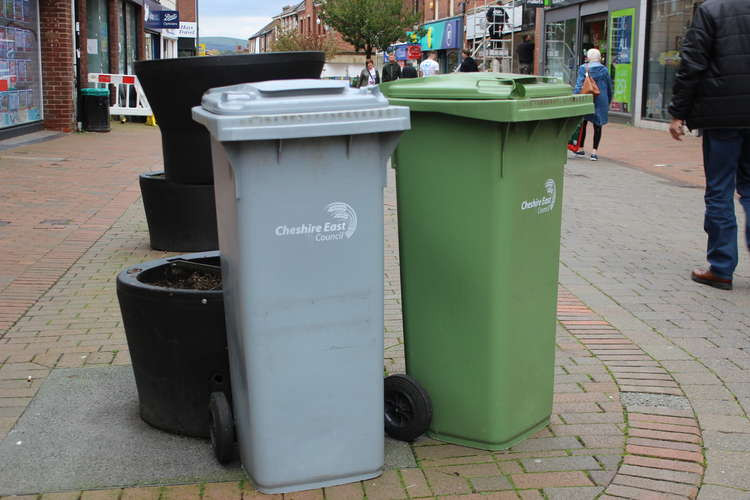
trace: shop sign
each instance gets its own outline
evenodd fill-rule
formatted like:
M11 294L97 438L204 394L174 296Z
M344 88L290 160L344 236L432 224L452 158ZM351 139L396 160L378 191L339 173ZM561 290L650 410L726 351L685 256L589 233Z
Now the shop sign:
M632 111L631 99L632 93L633 67L633 50L634 30L635 8L613 11L610 15L610 71L614 87L611 107L612 111L627 113Z
M179 32L178 36L182 38L196 38L197 34L197 22L190 22L180 21L179 26Z
M178 11L164 10L159 11L151 11L148 19L145 24L145 27L149 29L179 29L180 25Z
M545 8L554 8L571 5L582 3L587 0L543 0ZM526 5L531 5L530 3Z
M388 62L388 54L393 51L398 61L411 60L417 60L422 58L422 51L421 46L410 44L391 45L384 54L384 62Z
M384 55L384 61L387 62L388 60L388 52L392 52L396 55L396 60L407 60L407 44L401 44L399 45L391 46L388 51Z
M178 11L172 10L165 10L163 6L152 0L145 0L144 5L144 27L151 30L170 29L180 29L179 15Z
M528 7L545 7L545 0L524 0L524 5Z
M452 49L456 49L462 46L463 31L460 17L445 20L424 24L423 29L427 32L424 36L420 38L418 42L422 51L426 51Z

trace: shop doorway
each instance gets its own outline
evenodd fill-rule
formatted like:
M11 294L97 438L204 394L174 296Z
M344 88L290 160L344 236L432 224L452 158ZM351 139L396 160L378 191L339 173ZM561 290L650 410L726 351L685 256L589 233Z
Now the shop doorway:
M602 55L602 64L607 65L608 57L608 32L607 13L603 13L582 17L581 22L581 50L579 54L579 60L578 64L584 64L587 51L592 48L598 49Z

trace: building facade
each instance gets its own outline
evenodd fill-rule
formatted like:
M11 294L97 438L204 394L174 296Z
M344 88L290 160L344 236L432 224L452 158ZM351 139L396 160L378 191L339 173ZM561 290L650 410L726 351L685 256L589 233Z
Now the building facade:
M667 109L670 101L674 78L680 62L679 51L686 32L691 23L695 10L702 0L550 0L544 11L543 50L543 74L559 77L574 84L578 66L584 62L585 51L594 47L602 51L603 63L609 68L614 84L614 97L610 111L616 116L637 126L662 129L670 119Z
M259 53L272 51L273 42L277 39L278 34L291 30L299 30L303 35L313 37L329 36L333 38L338 52L335 56L327 60L320 77L330 79L351 79L357 77L364 66L365 60L364 53L355 51L352 45L344 41L340 34L330 29L320 20L320 2L313 0L303 0L298 3L284 7L281 13L274 17L271 22L248 39L248 46L251 53Z
M152 0L0 0L0 139L35 131L45 128L65 132L75 131L78 123L77 97L80 88L89 87L88 73L117 73L132 74L135 60L178 56L179 29L161 29L155 21L180 15L175 0L164 0L160 3ZM192 5L192 14L194 23L196 0L184 0Z

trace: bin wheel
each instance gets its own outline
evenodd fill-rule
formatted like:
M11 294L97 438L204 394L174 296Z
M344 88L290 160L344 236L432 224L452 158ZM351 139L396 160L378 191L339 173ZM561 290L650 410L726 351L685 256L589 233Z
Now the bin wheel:
M428 394L414 378L404 374L395 374L385 378L384 384L385 406L385 431L391 437L398 440L410 442L424 433L429 427L432 415L432 405Z
M214 392L210 394L209 407L209 431L211 443L217 461L222 464L230 462L233 457L235 439L235 435L232 411L225 394L222 392Z

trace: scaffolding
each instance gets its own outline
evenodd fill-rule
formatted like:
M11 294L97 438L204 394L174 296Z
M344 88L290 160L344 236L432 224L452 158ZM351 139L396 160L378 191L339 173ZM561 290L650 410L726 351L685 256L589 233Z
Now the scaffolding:
M471 36L472 49L471 47L472 57L477 61L480 71L488 71L512 73L514 69L514 32L519 28L522 21L516 18L519 12L516 8L522 5L522 0L474 0L474 7L467 12L471 22L467 24L467 30Z

